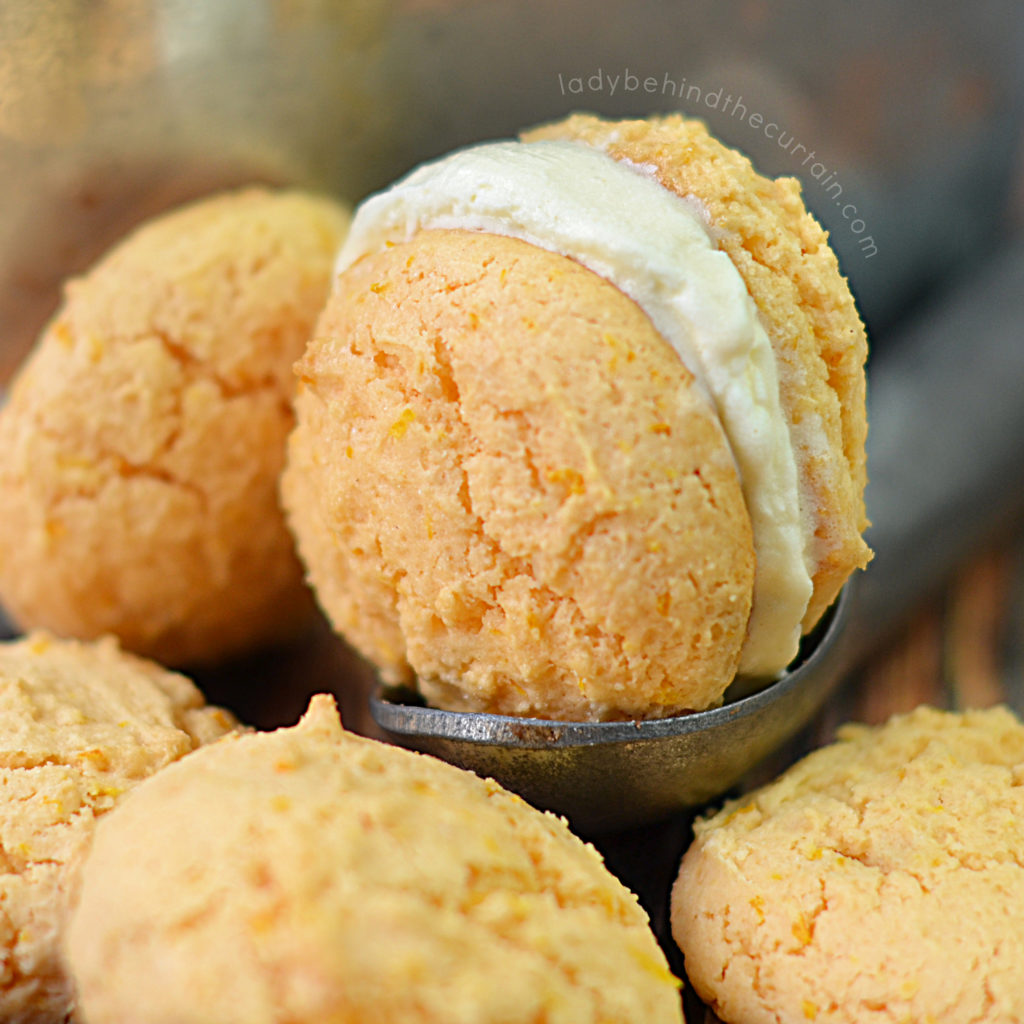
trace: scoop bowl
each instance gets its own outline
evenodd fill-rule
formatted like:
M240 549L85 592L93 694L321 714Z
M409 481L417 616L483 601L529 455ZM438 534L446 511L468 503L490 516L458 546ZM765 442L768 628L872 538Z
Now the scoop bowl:
M804 644L796 666L766 688L736 700L727 695L723 706L678 717L626 722L564 722L442 710L425 706L410 691L381 688L371 699L371 715L390 740L433 755L496 780L537 806L564 814L580 832L591 833L623 828L663 818L678 810L703 804L735 785L751 768L797 733L815 715L840 681L844 664L843 638L856 587L848 583L827 618Z

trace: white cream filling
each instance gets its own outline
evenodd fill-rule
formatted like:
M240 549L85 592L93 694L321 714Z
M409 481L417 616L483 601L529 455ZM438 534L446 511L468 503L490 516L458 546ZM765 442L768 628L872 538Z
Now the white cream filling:
M752 613L739 671L746 676L776 676L796 655L802 619L811 595L810 544L800 514L796 463L787 424L781 408L774 353L745 284L729 257L715 247L702 221L699 208L663 187L643 168L633 167L580 143L548 140L529 143L493 142L465 149L420 167L382 193L368 198L358 209L335 266L338 274L364 255L412 238L421 228L477 230L514 237L571 258L613 283L643 309L710 396L733 451L753 529L756 565Z

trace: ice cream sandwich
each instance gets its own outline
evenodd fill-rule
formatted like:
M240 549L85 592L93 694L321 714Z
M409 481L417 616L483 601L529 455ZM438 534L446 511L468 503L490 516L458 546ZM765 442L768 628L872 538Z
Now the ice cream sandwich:
M394 682L413 682L438 707L565 719L659 717L714 706L737 674L769 681L781 674L852 571L865 563L865 332L824 232L803 206L797 181L762 177L742 155L711 138L701 123L674 116L623 123L576 116L511 140L473 146L423 166L360 206L338 260L333 292L299 367L301 383L283 488L291 524L315 591L332 622Z

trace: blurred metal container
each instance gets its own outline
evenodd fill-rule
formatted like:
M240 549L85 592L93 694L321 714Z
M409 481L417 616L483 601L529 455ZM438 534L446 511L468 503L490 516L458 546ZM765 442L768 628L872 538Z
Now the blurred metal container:
M927 0L771 4L764 0L681 3L647 0L545 3L533 0L3 0L0 17L0 382L8 375L56 304L60 279L83 268L134 222L185 198L248 179L293 182L358 198L425 158L472 140L511 134L524 125L583 108L615 116L675 109L706 118L721 137L747 151L766 171L801 175L809 204L826 224L872 328L885 327L916 294L969 262L1004 231L1011 204L1024 72L1024 9L1008 0L956 5Z

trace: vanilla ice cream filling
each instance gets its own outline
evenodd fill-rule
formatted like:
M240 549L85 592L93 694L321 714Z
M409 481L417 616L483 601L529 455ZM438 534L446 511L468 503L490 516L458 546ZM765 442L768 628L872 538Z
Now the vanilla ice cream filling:
M797 653L802 620L812 592L810 542L800 510L796 459L780 400L775 354L742 278L727 254L717 249L703 224L698 206L666 189L641 167L620 162L605 153L576 142L546 140L528 143L498 141L465 149L423 166L359 206L335 267L339 274L362 256L412 238L421 229L456 229L482 231L516 238L573 259L612 283L639 305L704 388L713 403L732 449L752 525L756 560L752 613L738 671L747 676L776 676Z

